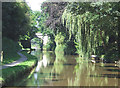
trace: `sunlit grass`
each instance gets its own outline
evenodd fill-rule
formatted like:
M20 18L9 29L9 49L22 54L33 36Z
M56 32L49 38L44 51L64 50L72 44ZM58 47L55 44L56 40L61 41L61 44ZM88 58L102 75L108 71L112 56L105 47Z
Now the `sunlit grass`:
M14 80L21 74L22 75L24 75L24 72L34 65L36 62L37 58L36 57L26 53L25 51L21 52L23 54L28 58L27 60L23 62L16 66L8 68L2 70L2 78L0 80L3 80L1 81L6 82L7 79L7 81Z

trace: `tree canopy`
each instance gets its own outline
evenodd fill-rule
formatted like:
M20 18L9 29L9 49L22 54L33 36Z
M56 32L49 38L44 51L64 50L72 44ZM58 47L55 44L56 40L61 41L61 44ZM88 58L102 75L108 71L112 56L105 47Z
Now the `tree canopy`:
M11 39L15 41L19 41L18 40L27 38L28 39L32 38L37 30L36 25L35 27L36 23L36 18L34 18L38 16L35 16L35 15L25 2L3 2L2 5L2 31L3 37L6 37Z
M48 17L45 23L46 23L46 26L50 28L52 31L53 29L53 31L55 35L59 32L61 32L65 30L65 28L62 24L62 20L61 20L63 12L67 4L66 2L46 2L42 4L42 7L46 8L44 11L44 13L48 13L49 16Z
M76 37L75 41L77 45L76 46L80 55L80 56L88 58L90 55L94 54L101 55L105 55L106 59L112 60L112 58L118 59L118 55L119 41L119 33L120 33L118 28L119 26L119 20L120 12L118 7L120 7L120 4L115 2L98 2L94 3L86 2L72 2L74 3L69 3L69 4L66 8L62 16L64 25L69 29L70 36L71 35L77 36Z

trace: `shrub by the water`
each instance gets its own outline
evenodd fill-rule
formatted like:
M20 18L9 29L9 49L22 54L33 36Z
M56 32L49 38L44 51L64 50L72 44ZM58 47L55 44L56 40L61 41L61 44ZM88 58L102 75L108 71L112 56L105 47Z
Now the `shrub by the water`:
M58 34L57 35L55 38L56 45L55 52L63 53L69 55L67 54L73 55L71 54L75 54L76 50L75 43L74 44L73 40L69 41L66 41L65 36L64 34L60 33Z
M48 51L54 51L56 46L54 41L50 41L43 47Z

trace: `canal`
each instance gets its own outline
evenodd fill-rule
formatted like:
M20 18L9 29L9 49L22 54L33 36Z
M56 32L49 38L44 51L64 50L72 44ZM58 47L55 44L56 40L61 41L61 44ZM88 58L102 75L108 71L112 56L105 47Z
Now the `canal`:
M77 55L61 55L61 53L59 53L55 55L55 53L50 51L46 52L40 52L40 50L37 50L32 52L33 55L37 56L38 60L38 62L36 68L34 69L32 74L29 79L26 79L26 75L23 79L25 80L20 80L15 83L14 82L14 86L118 86L119 84L119 80L120 76L119 72L120 72L119 68L114 65L116 64L110 63L95 63L95 64L85 61L81 61L81 63L77 63L78 57ZM28 78L28 75L27 76Z

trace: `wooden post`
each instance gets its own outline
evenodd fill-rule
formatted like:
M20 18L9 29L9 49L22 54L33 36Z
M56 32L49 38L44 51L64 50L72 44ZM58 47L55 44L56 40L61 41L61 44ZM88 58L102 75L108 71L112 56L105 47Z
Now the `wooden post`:
M1 64L3 61L3 51L1 51Z

